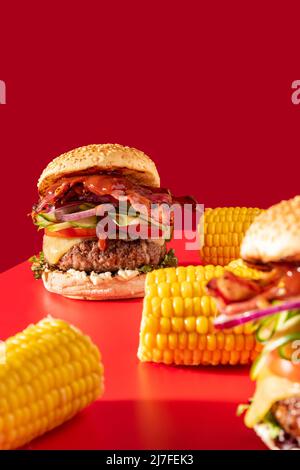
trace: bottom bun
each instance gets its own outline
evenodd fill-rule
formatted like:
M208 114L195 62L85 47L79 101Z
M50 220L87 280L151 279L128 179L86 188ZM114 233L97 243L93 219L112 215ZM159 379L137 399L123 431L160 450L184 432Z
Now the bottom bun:
M42 276L43 282L46 289L50 292L62 295L66 297L74 299L93 300L104 300L125 299L143 297L144 295L145 280L146 274L141 274L135 275L131 277L125 278L121 276L111 276L109 272L109 277L100 278L95 280L84 272L71 270L67 272L59 271L45 271Z
M254 427L256 433L270 450L300 450L300 448L296 446L298 445L290 446L288 447L284 445L284 441L281 448L280 444L275 443L277 442L271 436L271 431L270 427L268 423L260 423Z

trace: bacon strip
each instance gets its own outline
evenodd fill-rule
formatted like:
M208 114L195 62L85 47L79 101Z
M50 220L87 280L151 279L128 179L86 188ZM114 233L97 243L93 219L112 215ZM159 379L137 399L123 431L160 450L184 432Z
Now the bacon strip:
M116 176L104 174L100 175L92 175L64 178L58 183L50 187L43 199L39 203L35 210L38 212L44 209L47 204L55 204L58 200L63 198L71 188L77 193L84 191L88 191L98 196L112 196L116 199L119 200L125 197L141 204L146 204L158 202L161 203L163 202L170 203L172 198L168 190L162 188L157 189L138 185L132 182L123 176Z
M62 205L73 200L87 200L87 202L93 201L97 204L107 203L111 203L115 204L119 201L128 201L133 208L148 215L152 204L158 205L151 217L153 217L162 223L170 224L170 215L168 208L174 202L181 204L187 203L192 204L195 208L196 202L192 197L174 198L168 189L162 188L155 188L139 185L129 180L127 177L120 174L105 174L68 177L64 178L58 183L49 188L46 194L34 209L32 213L36 214L55 205Z
M218 305L223 314L231 315L257 309L267 307L273 300L283 300L300 295L300 269L294 266L280 265L262 279L255 281L238 277L230 272L226 272L222 277L212 279L207 285L207 292L217 299Z

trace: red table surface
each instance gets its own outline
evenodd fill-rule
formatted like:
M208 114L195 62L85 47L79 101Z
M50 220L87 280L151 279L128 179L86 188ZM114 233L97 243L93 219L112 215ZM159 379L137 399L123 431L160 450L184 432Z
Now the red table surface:
M72 323L91 336L102 352L105 374L105 395L70 421L30 443L26 448L33 449L264 449L263 445L252 430L245 428L242 418L236 417L236 408L239 403L245 403L253 393L254 385L248 378L248 367L173 367L148 363L140 363L137 358L137 351L143 299L99 302L71 300L47 292L40 281L35 281L29 268L29 263L25 262L0 275L1 308L0 325L0 339L5 339L49 314ZM181 264L200 264L198 253L184 251L177 240L176 247Z

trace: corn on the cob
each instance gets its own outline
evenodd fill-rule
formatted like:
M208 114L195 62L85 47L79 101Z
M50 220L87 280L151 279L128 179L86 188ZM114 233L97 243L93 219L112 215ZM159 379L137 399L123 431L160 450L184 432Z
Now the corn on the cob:
M201 257L203 264L209 264L226 266L232 260L239 258L240 254L240 245L246 231L255 218L262 210L257 208L235 207L222 207L224 208L206 209L204 213L204 244L200 252Z
M35 325L31 325L22 332L8 339L4 344L4 350L5 354L0 365L0 449L13 449L19 447L68 420L103 393L103 367L98 349L92 342L88 336L83 335L80 331L62 320L46 318Z
M260 273L247 267L240 262L235 262L227 267L217 266L194 266L160 269L147 274L142 318L138 354L138 358L142 361L151 361L159 363L182 365L189 365L246 364L252 362L262 347L256 343L252 324L246 324L222 331L215 331L212 321L217 314L217 307L214 299L205 293L205 287L209 279L223 275L225 268L243 277L260 278Z

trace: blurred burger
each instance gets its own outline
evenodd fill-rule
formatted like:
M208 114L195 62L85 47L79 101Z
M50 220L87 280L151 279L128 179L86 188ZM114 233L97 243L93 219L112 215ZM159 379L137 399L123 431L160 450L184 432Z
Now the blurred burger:
M250 267L266 272L262 279L256 281L243 279L227 271L221 278L211 280L207 285L207 289L210 294L216 297L221 314L215 321L215 326L226 327L263 317L281 311L300 308L300 195L292 199L273 206L259 215L254 221L246 233L241 246L241 257Z
M300 443L300 195L292 199L273 206L258 216L247 231L241 247L241 255L245 263L265 273L259 280L246 280L227 272L222 278L211 280L207 286L207 291L216 298L221 313L214 322L216 328L231 328L251 321L256 331L256 339L264 345L263 350L252 366L251 376L257 383L256 391L245 415L245 422L248 427L255 429L258 434L271 449L300 449Z
M95 300L139 297L144 295L144 283L145 273L155 268L176 265L177 261L172 249L167 253L166 242L172 235L173 214L169 209L173 203L194 202L193 199L175 199L169 190L160 188L160 178L154 162L142 151L116 144L91 145L75 149L56 158L45 168L38 182L39 202L33 207L32 218L39 229L44 229L43 252L38 256L31 259L35 277L42 277L45 286L49 291L73 298Z

